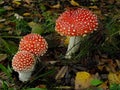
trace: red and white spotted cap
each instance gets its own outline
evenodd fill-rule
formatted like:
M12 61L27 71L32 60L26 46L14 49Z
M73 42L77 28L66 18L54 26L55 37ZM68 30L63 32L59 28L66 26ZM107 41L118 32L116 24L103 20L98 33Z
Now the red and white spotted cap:
M46 54L47 48L48 50L48 45L45 39L41 36L38 34L32 33L30 34L29 34L23 37L20 42L19 46L19 50L28 51L36 56L42 56L45 52Z
M36 60L35 61L34 55L29 52L25 51L18 51L14 56L12 60L12 66L15 71L20 72L27 72L33 70Z
M81 36L85 34L89 33L95 30L96 30L96 29L98 26L98 20L96 15L89 10L87 9L82 8L78 8L76 9L70 9L64 12L60 15L56 21L56 23L55 30L62 35L69 36Z

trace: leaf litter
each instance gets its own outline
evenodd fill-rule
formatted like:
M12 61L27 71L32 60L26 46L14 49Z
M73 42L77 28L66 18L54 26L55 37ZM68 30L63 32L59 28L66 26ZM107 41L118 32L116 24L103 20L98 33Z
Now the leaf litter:
M49 48L46 54L42 57L40 57L41 60L36 67L36 69L31 78L28 82L22 83L18 80L18 74L12 70L12 75L13 81L11 85L7 85L8 88L15 87L13 88L21 89L30 87L33 88L37 87L38 88L58 89L65 89L72 90L76 88L79 90L87 88L88 89L98 90L101 89L105 90L113 88L119 88L120 80L120 72L119 74L120 66L120 53L119 28L120 20L119 15L119 11L120 1L118 0L101 1L97 0L60 0L55 1L45 0L47 1L41 0L23 0L25 1L19 0L12 0L14 1L7 0L5 1L1 0L0 3L0 37L5 42L3 43L0 42L0 63L4 65L8 69L7 67L9 64L11 69L11 63L12 57L15 53L17 49L16 45L18 45L19 40L18 36L22 37L28 33L33 32L41 34L45 37L49 44ZM79 7L84 7L88 8L94 12L98 17L100 22L99 31L95 32L89 36L86 37L84 41L80 43L80 47L81 51L76 52L76 53L71 60L66 60L64 57L67 48L69 37L60 36L56 33L54 29L55 23L56 18L65 10L71 8L76 8ZM1 77L0 82L7 81L8 77L6 76L5 71L0 70ZM22 16L24 20L19 21L17 17L13 16L18 13L18 16ZM76 84L76 80L81 81L80 85ZM80 72L85 72L84 74L82 73L80 77L77 77ZM90 77L85 78L86 73ZM13 48L11 48L12 46L13 44ZM116 85L113 84L116 83ZM3 86L0 87L3 88ZM6 83L9 84L11 83Z

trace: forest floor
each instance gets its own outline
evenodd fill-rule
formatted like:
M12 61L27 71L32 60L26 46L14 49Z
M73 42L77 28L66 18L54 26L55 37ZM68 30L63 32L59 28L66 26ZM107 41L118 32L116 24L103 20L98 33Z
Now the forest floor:
M62 0L6 0L0 0L0 89L3 90L72 90L76 89L77 90L120 90L120 0ZM55 22L61 13L68 9L73 8L82 8L80 7L87 8L92 11L98 16L99 21L99 25L98 30L83 38L85 39L79 43L80 47L79 51L73 55L72 59L68 60L64 58L67 48L69 42L69 37L59 35L55 30ZM18 50L20 38L30 33L37 33L44 37L48 43L48 49L46 53L42 56L41 56L36 65L35 71L33 73L29 81L25 82L19 81L18 77L18 73L14 71L11 64L13 56L15 55ZM80 80L80 83L75 83Z

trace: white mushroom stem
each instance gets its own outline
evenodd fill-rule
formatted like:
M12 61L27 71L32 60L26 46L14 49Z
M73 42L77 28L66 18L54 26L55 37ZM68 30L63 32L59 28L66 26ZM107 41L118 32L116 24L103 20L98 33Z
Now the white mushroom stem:
M28 72L18 72L19 76L19 80L23 82L28 81L31 76L32 72L32 71Z
M80 39L82 37L78 36L73 36L71 37L70 38L68 47L65 57L66 59L70 59L72 55L73 54L79 49L79 45Z
M19 76L19 80L23 82L28 81L30 78L32 74L32 73L34 70L35 65L30 69L32 70L24 71L20 71L18 72Z

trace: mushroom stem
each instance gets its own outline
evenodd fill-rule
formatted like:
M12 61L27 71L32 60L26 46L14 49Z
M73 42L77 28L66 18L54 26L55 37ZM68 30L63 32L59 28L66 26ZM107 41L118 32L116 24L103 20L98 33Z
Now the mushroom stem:
M65 56L66 59L70 59L73 53L75 53L79 48L80 36L74 36L70 37L68 48Z
M28 81L31 76L32 72L33 71L28 71L30 72L18 72L19 76L19 80L23 82Z
M30 69L32 70L26 71L20 71L18 72L19 76L19 80L23 82L28 81L30 79L31 75L34 70L35 66L35 63L34 66Z

